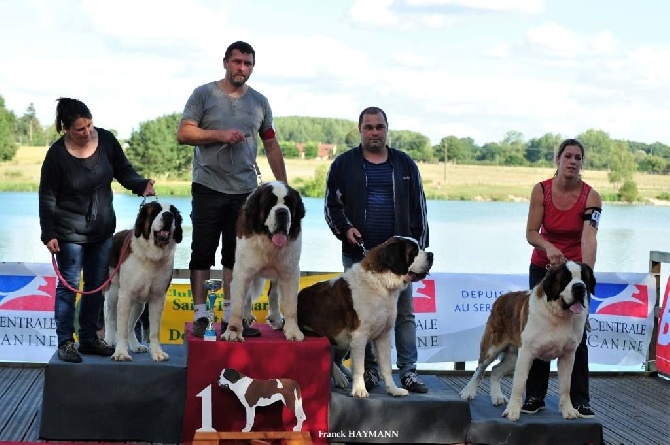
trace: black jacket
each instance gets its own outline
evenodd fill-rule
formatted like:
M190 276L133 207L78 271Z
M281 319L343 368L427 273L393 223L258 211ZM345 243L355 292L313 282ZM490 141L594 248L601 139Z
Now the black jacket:
M325 219L334 235L342 241L342 253L360 259L361 249L356 245L350 244L346 239L347 230L355 226L364 237L366 198L366 181L362 148L358 145L337 156L331 165L328 174L325 201ZM416 239L422 249L428 248L429 237L426 204L420 173L416 164L407 154L394 148L388 147L388 158L392 165L394 174L395 228L394 235L410 236Z
M113 193L111 185L114 178L123 186L138 195L142 195L149 180L140 177L126 157L119 143L112 133L101 128L96 128L98 135L98 161L93 169L88 169L67 151L63 136L49 148L42 166L39 190L39 213L41 229L41 239L44 244L55 238L62 242L82 243L99 241L114 234L116 226L116 219L113 207Z

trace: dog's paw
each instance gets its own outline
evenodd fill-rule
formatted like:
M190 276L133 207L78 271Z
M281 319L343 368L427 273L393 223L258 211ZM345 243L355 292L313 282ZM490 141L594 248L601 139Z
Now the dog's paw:
M392 387L387 387L387 393L395 397L407 396L410 392L408 390L404 388Z
M296 325L293 329L285 326L284 331L285 336L287 340L292 341L303 341L304 339L304 335Z
M502 393L498 394L493 394L492 392L491 397L491 401L493 406L497 406L507 404L508 402L508 398L503 395Z
M146 353L148 350L147 346L143 345L138 343L137 345L129 345L129 349L136 353Z
M112 360L117 361L132 361L132 357L129 355L127 351L119 351L117 350L111 357Z
M561 412L564 419L575 419L580 417L579 411L576 409L570 404L570 405L563 408L561 408Z
M266 323L270 325L274 330L282 330L284 326L284 321L283 317L279 316L268 315L266 318Z
M503 417L507 417L507 419L514 422L520 419L520 407L515 408L508 405L508 406L504 411L502 415Z
M472 400L475 398L476 392L467 387L465 387L459 394L460 398L464 400Z
M243 336L241 332L241 326L239 330L240 331L231 331L229 325L229 327L221 336L222 340L231 342L234 341L240 342L244 342L244 340Z
M346 375L335 365L333 365L333 369L332 374L333 380L336 386L340 388L345 388L349 385L349 381Z
M169 359L169 355L159 348L160 349L154 350L152 348L151 356L153 361L165 361Z
M360 387L356 387L352 388L352 392L351 393L352 397L361 398L368 398L369 394L367 390L366 390L364 386Z

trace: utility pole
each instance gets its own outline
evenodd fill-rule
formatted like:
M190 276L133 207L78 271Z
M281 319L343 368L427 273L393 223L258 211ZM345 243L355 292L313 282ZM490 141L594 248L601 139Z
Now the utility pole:
M447 176L447 145L448 145L446 141L445 140L444 147L444 177L443 179L446 184Z

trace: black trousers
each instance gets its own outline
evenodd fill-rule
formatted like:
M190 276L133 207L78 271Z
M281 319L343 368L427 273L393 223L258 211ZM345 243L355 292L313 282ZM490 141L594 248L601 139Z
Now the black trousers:
M590 401L589 392L589 383L588 350L586 343L586 331L584 331L583 337L575 353L575 360L572 372L570 393L571 401L575 407L582 405L589 405ZM526 398L536 398L542 400L546 397L548 386L550 371L550 362L537 359L533 361L526 384ZM529 270L529 288L532 289L543 279L546 274L546 269L531 264Z

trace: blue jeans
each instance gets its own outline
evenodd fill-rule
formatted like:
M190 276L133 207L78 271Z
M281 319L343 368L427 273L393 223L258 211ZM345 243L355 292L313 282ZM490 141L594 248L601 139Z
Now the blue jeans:
M415 371L418 358L418 352L416 344L416 324L413 306L412 291L412 286L410 285L400 293L397 305L397 317L395 323L395 344L397 355L396 364L398 368L400 377L410 371ZM365 357L365 368L378 368L371 341L366 344ZM345 271L353 266L355 261L352 257L342 254L342 261Z
M62 276L72 288L79 289L80 276L83 270L84 291L94 290L103 284L108 277L109 259L112 247L112 236L98 242L81 244L71 243L60 243L60 251L56 256L58 267ZM75 300L76 294L65 287L59 280L57 285L55 297L55 314L56 330L59 348L67 341L74 341L74 334ZM79 342L97 340L97 331L101 328L100 321L100 315L103 303L103 293L100 291L93 294L81 296L79 306Z

